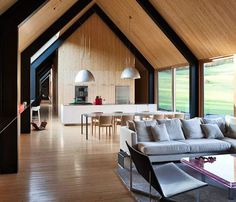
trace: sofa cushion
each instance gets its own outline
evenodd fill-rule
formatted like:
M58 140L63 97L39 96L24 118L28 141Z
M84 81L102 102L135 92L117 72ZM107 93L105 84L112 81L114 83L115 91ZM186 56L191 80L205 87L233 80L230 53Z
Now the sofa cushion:
M201 127L207 139L220 139L224 138L224 136L219 127L217 124L201 124Z
M135 125L135 129L137 134L137 138L138 142L147 142L154 141L151 131L151 127L152 125L156 125L157 124L156 120L151 120L153 121L134 121Z
M185 139L184 136L183 132L181 128L181 123L179 119L161 119L163 120L158 120L156 121L160 124L165 124L166 126L166 128L170 138L170 140L183 140Z
M142 152L148 155L160 155L171 154L175 154L188 153L190 150L189 146L186 144L182 142L176 141L161 141L159 142L139 142L137 145L138 149Z
M153 137L155 141L170 141L169 135L167 131L166 126L165 124L159 124L161 125L155 124L157 125L151 126L151 130Z
M218 125L220 129L223 134L226 133L226 123L224 118L218 117L220 118L203 118L203 122L206 124L216 124Z
M189 139L196 139L203 138L204 136L204 135L201 129L201 120L198 118L192 118L194 119L185 120L181 120L184 133L186 138Z
M221 140L213 139L190 139L186 140L180 140L180 142L187 144L190 148L190 152L193 153L211 152L224 152L229 150L231 146L230 143Z
M221 140L227 142L231 144L231 148L230 151L236 153L236 139L225 137Z

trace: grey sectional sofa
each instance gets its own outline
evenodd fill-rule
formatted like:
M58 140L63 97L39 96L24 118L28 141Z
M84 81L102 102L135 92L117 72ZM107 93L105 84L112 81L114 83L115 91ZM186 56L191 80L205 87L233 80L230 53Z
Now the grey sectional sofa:
M213 155L227 153L236 153L236 119L232 116L230 121L221 118L213 119L202 119L198 118L187 120L172 119L170 120L160 120L131 122L125 127L121 127L120 134L120 149L123 151L128 153L128 149L126 146L125 141L150 157L152 162L177 161L184 157L207 155Z

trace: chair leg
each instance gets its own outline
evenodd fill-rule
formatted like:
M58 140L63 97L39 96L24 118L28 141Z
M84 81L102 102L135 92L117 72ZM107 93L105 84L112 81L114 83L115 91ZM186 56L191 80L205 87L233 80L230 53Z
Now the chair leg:
M130 190L131 192L133 188L132 184L133 186L132 182L133 178L132 177L132 159L130 155Z
M100 125L99 128L99 141L100 139L100 131L101 133L100 129Z
M150 202L152 201L151 194L151 172L149 170L149 198Z

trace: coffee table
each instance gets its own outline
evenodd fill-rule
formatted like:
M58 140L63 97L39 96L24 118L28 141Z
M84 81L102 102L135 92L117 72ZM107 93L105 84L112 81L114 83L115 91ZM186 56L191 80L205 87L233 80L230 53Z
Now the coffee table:
M194 157L182 158L181 161L182 163L195 170L202 174L203 178L208 177L212 179L217 183L227 188L228 190L228 198L229 200L233 200L233 193L232 193L236 188L236 154L221 154L223 155L205 156L204 155L205 159L197 159ZM211 158L208 157L213 157Z

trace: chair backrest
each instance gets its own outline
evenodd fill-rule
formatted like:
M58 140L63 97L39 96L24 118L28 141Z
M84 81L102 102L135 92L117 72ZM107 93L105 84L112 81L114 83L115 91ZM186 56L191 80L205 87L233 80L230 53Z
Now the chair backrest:
M175 116L176 117L174 118L185 119L185 114L183 113L176 113Z
M152 183L150 184L161 194L162 198L164 195L161 188L157 178L154 172L153 167L148 156L138 151L129 145L126 140L126 144L129 150L132 161L133 161L138 172L148 183ZM151 171L151 182L149 182L149 174Z
M165 113L164 118L172 119L175 118L175 115L173 114L166 114Z
M132 115L123 115L121 118L121 126L126 126L127 125L127 121L132 120L134 120L134 116Z
M114 117L110 116L99 116L99 125L108 124L112 124L112 118Z
M164 114L155 114L153 117L153 119L159 120L160 119L164 119Z

